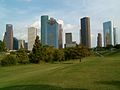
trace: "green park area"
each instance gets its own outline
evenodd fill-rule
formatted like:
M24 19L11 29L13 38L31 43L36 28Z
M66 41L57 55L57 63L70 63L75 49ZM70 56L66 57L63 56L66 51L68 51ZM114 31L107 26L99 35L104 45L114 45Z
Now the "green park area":
M101 52L102 56L93 56L87 57L82 59L82 62L79 62L79 60L73 60L58 62L51 63L33 64L19 65L3 67L1 65L0 70L0 90L120 90L120 50L112 52Z

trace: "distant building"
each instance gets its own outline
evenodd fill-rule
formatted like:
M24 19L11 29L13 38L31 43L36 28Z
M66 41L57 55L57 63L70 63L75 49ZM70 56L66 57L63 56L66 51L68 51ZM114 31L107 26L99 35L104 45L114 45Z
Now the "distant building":
M24 44L26 50L28 50L28 44L29 43L25 42L25 46Z
M63 48L63 39L62 35L63 33L63 29L61 24L59 24L59 41L58 39L59 44L59 48Z
M13 50L18 50L18 39L14 37L13 38Z
M114 39L113 34L113 23L110 21L106 22L103 23L103 27L104 41L104 46L106 47L108 45L114 45L114 41L113 37Z
M98 33L97 42L97 47L102 47L102 37L101 33Z
M41 41L42 45L46 45L47 43L47 26L49 17L47 15L43 15L42 17L41 15Z
M114 27L113 31L114 41L114 45L117 45L118 43L118 35L119 31L118 33L118 28L116 28Z
M75 47L76 46L76 42L73 42L72 39L72 33L66 33L65 36L66 43L64 47L66 48L69 47Z
M46 45L53 46L55 48L62 48L62 41L63 43L62 38L62 31L63 33L62 25L58 24L56 20L53 18L48 19L50 18L46 15L42 16L41 17L41 41L42 45Z
M35 41L37 34L37 29L34 27L29 27L28 30L28 50L30 50L31 51L35 42Z
M47 45L55 47L55 48L59 48L59 41L58 43L59 37L59 29L58 24L54 18L50 18L50 20L48 20L47 27Z
M72 33L65 33L65 36L66 44L71 44L72 42Z
M81 19L81 44L89 48L91 48L91 40L90 27L90 18L89 17L85 17Z
M3 40L7 49L9 50L13 50L13 28L12 24L6 24L6 31L4 36L4 40Z
M25 40L18 40L18 49L22 48L20 47L25 48Z

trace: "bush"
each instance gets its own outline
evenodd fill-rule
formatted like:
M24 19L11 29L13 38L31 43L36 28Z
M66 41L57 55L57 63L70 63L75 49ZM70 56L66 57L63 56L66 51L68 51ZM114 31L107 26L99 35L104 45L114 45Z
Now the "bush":
M22 48L17 51L17 55L18 63L22 64L26 64L29 63L29 58L27 54L23 48Z
M3 58L1 61L1 66L7 66L16 65L17 64L17 60L15 56L11 55L7 55L4 57Z

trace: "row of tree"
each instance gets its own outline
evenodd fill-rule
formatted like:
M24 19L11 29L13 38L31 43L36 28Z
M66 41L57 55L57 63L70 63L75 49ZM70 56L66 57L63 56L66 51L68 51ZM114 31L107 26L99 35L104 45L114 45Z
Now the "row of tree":
M13 53L12 51L10 55L6 55L1 61L1 65L5 66L6 65L19 64L17 63L23 64L30 63L34 63L38 64L36 63L47 62L52 62L57 61L62 62L60 61L65 61L73 59L79 59L81 63L81 59L85 57L90 56L91 52L89 51L91 50L81 45L77 45L76 47L67 48L63 49L55 49L54 47L45 45L44 47L40 42L39 37L40 36L37 36L33 47L32 51L28 53L25 49L21 47L21 50L20 48L17 52Z

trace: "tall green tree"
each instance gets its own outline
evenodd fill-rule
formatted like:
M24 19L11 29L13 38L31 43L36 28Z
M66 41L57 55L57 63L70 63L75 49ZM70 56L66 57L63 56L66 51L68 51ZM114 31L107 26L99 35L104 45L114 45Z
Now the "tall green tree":
M40 63L41 60L43 60L42 53L42 46L39 39L39 36L37 36L35 40L35 43L34 43L32 51L29 56L31 64L32 63Z

